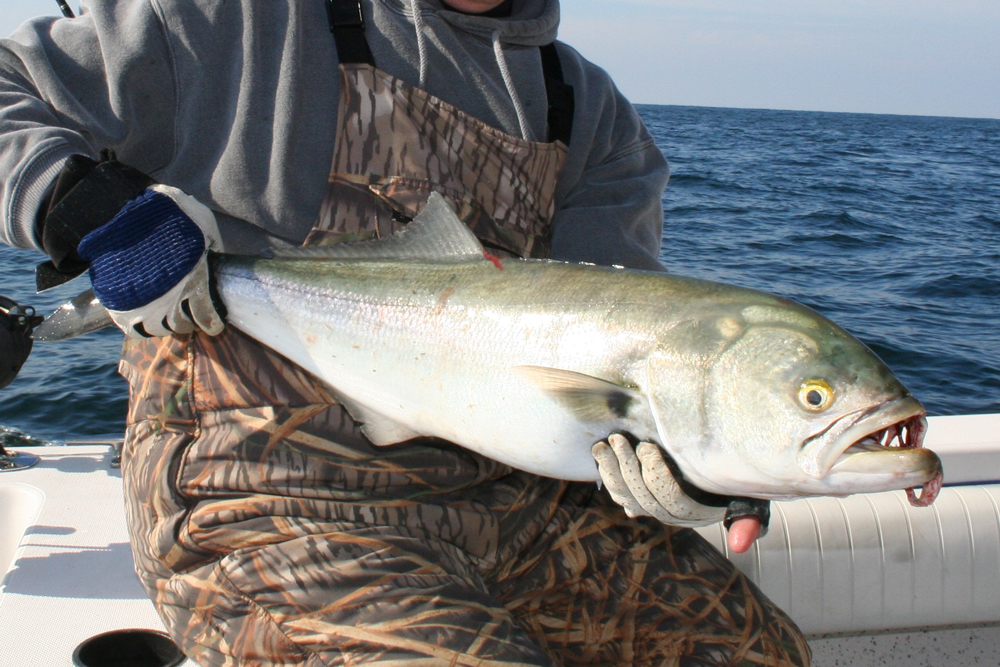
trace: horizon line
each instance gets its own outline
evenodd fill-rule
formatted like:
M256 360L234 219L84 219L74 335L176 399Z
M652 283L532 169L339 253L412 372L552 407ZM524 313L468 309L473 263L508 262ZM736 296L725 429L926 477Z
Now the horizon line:
M677 107L709 109L752 111L787 112L794 113L810 113L877 116L891 116L936 119L1000 121L1000 117L988 116L969 116L896 112L850 111L837 111L814 109L805 109L751 106L723 106L702 104L665 103L647 102L632 102L634 107L647 106L654 106Z

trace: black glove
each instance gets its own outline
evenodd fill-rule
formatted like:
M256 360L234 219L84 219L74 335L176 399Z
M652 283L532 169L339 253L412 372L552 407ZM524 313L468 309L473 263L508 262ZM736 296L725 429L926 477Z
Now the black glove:
M90 264L79 256L77 249L83 237L112 220L127 203L142 194L155 180L139 171L117 161L112 151L104 151L100 163L82 155L75 155L68 159L55 184L47 206L39 212L37 234L46 253L51 259L36 268L36 281L38 292L63 284L83 273Z

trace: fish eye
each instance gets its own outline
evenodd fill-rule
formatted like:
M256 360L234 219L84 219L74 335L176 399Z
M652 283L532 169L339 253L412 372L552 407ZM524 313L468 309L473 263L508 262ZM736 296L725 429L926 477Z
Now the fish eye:
M829 408L833 403L835 398L833 389L825 380L819 379L810 379L803 382L800 386L798 392L798 397L801 404L805 409L811 412L821 412Z

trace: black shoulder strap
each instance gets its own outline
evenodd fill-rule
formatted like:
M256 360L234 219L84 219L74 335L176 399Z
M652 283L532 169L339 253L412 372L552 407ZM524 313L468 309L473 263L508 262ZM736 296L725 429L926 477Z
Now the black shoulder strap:
M326 7L331 31L334 36L339 62L343 64L369 64L375 67L375 61L364 33L364 20L360 0L326 0Z
M554 42L540 47L542 63L548 98L548 111L549 141L553 142L559 140L568 146L571 140L575 108L575 99L573 87L565 83L560 59Z

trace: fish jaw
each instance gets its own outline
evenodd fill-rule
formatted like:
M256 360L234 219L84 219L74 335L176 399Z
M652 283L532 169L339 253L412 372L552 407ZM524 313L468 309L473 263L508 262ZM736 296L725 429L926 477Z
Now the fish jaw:
M883 404L844 415L823 431L807 439L798 453L797 464L807 476L821 483L825 492L835 495L845 495L862 491L873 492L905 488L910 502L913 506L927 506L934 501L943 479L941 461L935 453L922 447L927 428L926 413L922 405L910 395ZM916 486L924 486L922 496L916 496Z

